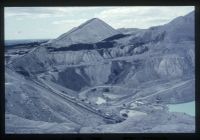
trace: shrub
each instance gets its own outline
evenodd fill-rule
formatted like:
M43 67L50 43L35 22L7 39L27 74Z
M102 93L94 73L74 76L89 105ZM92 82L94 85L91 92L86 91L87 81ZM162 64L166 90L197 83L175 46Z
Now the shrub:
M103 92L109 92L110 91L109 88L105 88L104 87Z
M96 88L95 88L91 90L92 92L96 91Z
M122 115L123 117L127 117L129 116L125 113L123 113Z

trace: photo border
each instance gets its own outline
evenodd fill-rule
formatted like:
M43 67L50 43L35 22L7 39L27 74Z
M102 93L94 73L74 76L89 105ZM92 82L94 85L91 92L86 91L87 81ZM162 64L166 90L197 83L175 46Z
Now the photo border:
M0 67L1 65L0 72L0 78L1 83L0 86L1 90L0 99L1 104L0 108L1 112L0 118L1 120L1 124L0 131L2 139L39 139L37 138L46 139L67 139L86 140L84 139L96 140L109 139L107 140L116 139L128 140L143 139L179 139L177 138L191 139L191 140L198 137L200 140L200 110L199 112L200 104L200 93L199 87L200 73L199 75L200 69L200 59L198 55L200 52L200 37L199 33L200 29L199 30L200 20L199 22L200 14L200 9L199 4L200 6L199 0L169 0L164 2L163 0L141 0L137 1L131 0L118 0L113 1L99 0L69 0L65 1L59 0L37 0L33 1L23 0L1 0L0 3L1 7L0 8L1 27L0 28L1 33L0 36ZM56 7L58 6L65 6L69 7L76 6L195 6L195 106L196 112L195 110L196 116L195 114L196 122L195 124L196 128L196 133L130 133L111 133L93 134L95 133L89 134L31 134L5 134L5 81L4 50L5 46L4 45L4 7Z

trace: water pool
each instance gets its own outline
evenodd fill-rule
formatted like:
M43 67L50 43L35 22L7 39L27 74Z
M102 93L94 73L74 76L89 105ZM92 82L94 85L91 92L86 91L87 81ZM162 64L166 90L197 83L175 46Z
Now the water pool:
M192 101L192 102L177 104L170 104L168 105L170 113L171 112L183 112L189 114L193 116L195 116L195 101Z

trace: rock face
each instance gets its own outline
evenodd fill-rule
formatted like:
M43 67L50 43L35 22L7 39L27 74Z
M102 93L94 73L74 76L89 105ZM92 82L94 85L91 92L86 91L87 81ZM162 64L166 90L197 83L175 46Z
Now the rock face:
M38 121L46 121L63 123L65 119L79 125L74 131L79 131L80 127L90 126L89 119L94 118L92 126L109 124L111 120L105 119L107 114L111 114L110 118L117 118L116 122L120 122L119 116L120 108L129 108L132 103L137 104L136 100L146 104L140 108L139 104L135 109L142 112L151 113L157 108L154 103L164 106L169 103L180 103L193 101L195 96L194 89L195 82L194 77L195 64L194 57L194 26L194 12L192 12L183 17L179 17L167 24L143 30L135 29L121 29L120 32L114 29L99 19L92 19L64 34L48 43L50 45L41 45L25 54L19 57L17 57L7 64L8 70L6 70L6 78L11 84L6 86L6 98L8 101L6 108L8 114L12 114L27 119ZM35 96L38 90L37 95L41 102L44 100L47 107L44 111L50 111L51 113L42 116L34 116L34 114L41 114L37 112L42 112L42 104L36 106L32 104L19 103L20 98L26 97L34 102L39 102L32 98L32 94ZM173 132L194 131L192 126L192 130L187 130L187 124L194 126L193 122L188 124L186 116L183 130L180 130L181 127L174 127L168 131ZM162 120L159 125L152 128L148 132L154 132L162 128L159 132L165 131L168 123L162 124ZM55 93L60 95L60 91L65 96L70 96L70 100L57 99ZM13 101L15 106L19 108L23 114L11 107ZM147 115L145 125L151 125L149 121L151 117ZM16 84L21 77L26 85L20 84ZM40 84L43 87L36 87L32 85L34 81ZM24 93L25 95L16 96L16 90ZM31 115L27 108L32 108L34 113ZM100 127L102 132L108 132L108 130ZM11 76L20 78L14 79L12 84ZM105 102L101 104L97 101L100 99ZM90 132L89 128L81 130ZM129 127L129 131L137 130ZM54 97L59 103L54 103ZM51 119L45 120L45 116ZM50 95L47 99L48 91ZM15 96L10 96L11 92ZM149 107L149 103L154 105ZM81 115L85 116L81 120ZM181 120L180 115L176 115ZM167 115L171 116L168 111ZM59 112L55 111L59 108ZM115 131L122 130L120 128ZM64 110L71 110L65 112Z
M97 18L93 18L93 19L87 21L79 26L75 28L74 28L66 33L63 34L56 39L51 41L51 45L54 47L68 46L69 45L81 43L94 43L102 40L109 37L121 33L114 29L103 21Z

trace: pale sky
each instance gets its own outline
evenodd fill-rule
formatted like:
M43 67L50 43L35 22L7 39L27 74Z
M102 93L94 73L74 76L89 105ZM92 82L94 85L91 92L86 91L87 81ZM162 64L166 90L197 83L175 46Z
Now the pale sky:
M173 19L179 16L183 16L194 10L194 6L129 6L123 7L116 6L112 7L5 7L5 40L12 39L51 39L56 38L60 35L66 32L72 28L78 26L84 22L92 18L99 18L107 23L115 29L120 28L139 28L143 29L148 28L152 26L162 25L168 23Z

